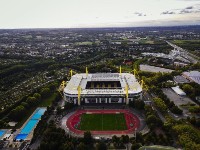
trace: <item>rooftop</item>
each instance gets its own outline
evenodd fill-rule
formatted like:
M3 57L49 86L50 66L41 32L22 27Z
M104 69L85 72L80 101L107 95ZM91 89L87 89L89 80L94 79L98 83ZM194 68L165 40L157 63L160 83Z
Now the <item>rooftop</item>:
M191 71L189 72L183 72L183 75L190 79L191 80L199 84L200 84L200 72L198 71Z
M82 87L81 88L81 94L126 94L125 87L128 86L128 93L130 94L134 94L138 93L142 91L142 89L140 85L133 74L127 73L103 73L87 74L83 73L81 74L77 74L73 75L64 90L65 93L72 94L78 94L78 86ZM95 85L93 88L89 88L89 90L86 85L87 85L88 82L93 82L96 84L101 82L97 82L97 81L101 81L103 83L105 82L105 84L109 83L112 84L116 84L116 89L114 85L111 88L111 85L106 85L106 86L103 84L101 84L101 87ZM119 89L118 83L119 81L121 85ZM103 85L103 89L102 86L102 85Z

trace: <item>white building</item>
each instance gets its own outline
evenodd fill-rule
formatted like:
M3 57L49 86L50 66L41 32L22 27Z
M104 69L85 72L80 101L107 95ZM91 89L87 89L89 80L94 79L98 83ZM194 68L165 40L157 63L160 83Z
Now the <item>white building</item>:
M64 89L64 97L65 101L80 105L82 103L124 103L128 104L129 102L142 97L142 88L133 74L125 73L102 73L88 74L84 73L82 74L77 74L72 76L72 77ZM78 101L79 97L80 95L80 101Z
M186 94L183 90L178 87L180 86L175 86L177 87L172 87L172 90L177 94L181 96L185 96Z

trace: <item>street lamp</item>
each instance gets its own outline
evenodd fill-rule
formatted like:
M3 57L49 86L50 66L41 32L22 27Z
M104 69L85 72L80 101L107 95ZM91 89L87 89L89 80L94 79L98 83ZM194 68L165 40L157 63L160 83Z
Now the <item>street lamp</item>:
M136 141L136 134L137 128L135 128L135 143Z

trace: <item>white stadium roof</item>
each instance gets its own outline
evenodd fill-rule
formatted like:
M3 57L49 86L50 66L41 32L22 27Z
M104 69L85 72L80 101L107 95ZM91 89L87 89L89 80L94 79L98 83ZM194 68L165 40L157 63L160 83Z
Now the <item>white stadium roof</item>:
M88 94L97 95L101 94L105 95L116 94L126 94L125 88L127 84L128 86L128 93L131 94L136 94L141 92L142 90L141 86L140 85L133 74L127 73L103 73L87 74L83 73L81 74L77 74L73 75L64 90L64 93L69 94L73 94L77 95L78 93L78 86L82 87L81 88L81 94ZM86 89L86 83L90 81L119 81L121 85L121 88L119 89L105 89Z

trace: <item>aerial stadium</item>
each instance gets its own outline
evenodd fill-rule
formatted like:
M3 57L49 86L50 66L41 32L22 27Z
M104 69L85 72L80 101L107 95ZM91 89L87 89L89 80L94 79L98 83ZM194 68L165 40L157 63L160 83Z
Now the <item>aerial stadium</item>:
M80 107L76 110L63 117L62 122L62 126L65 131L73 134L77 136L83 135L85 131L90 131L94 135L116 135L127 134L132 136L136 131L140 131L145 127L144 119L141 114L125 107L121 107L107 108L108 104L117 106L121 106L128 105L130 101L138 100L142 100L142 88L143 84L138 82L135 76L135 70L134 74L128 73L122 73L120 68L120 73L88 73L87 68L86 69L86 73L82 73L73 75L71 69L71 78L66 84L62 83L63 91L63 97L65 102L72 103L79 106L84 104L84 107ZM86 106L92 105L96 107L88 109ZM106 107L98 107L102 105ZM92 104L99 104L95 105Z
M129 104L129 102L142 97L142 88L141 86L135 77L135 75L128 73L98 73L90 74L86 73L76 74L71 77L70 81L69 81L64 89L64 100L68 102L80 105L86 103L84 104L91 103L116 103Z

